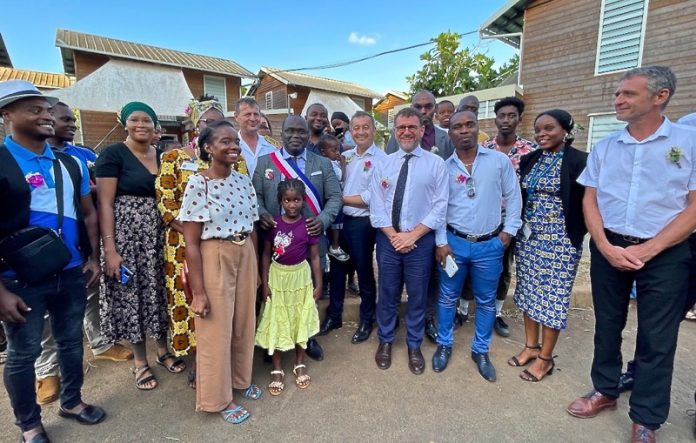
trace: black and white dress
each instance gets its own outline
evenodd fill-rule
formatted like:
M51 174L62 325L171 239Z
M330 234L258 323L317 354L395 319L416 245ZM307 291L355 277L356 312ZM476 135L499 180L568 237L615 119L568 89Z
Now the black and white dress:
M114 238L117 250L123 260L122 265L134 273L127 283L123 284L118 280L102 276L100 306L102 332L107 339L113 342L124 340L135 343L142 342L147 334L155 339L166 338L168 330L168 319L164 272L164 227L155 197L155 177L122 142L105 148L96 162L96 177L101 178L113 177L119 179L114 204L115 233Z

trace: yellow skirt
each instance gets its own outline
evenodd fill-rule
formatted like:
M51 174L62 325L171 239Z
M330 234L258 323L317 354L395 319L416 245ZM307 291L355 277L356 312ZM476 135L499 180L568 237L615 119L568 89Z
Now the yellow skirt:
M270 298L263 304L260 320L256 335L256 345L268 350L268 354L273 354L275 350L286 351L294 349L297 344L306 349L307 340L319 331L319 315L313 296L313 288L309 264L304 261L296 265L289 266L271 262L269 273L269 287L271 294Z

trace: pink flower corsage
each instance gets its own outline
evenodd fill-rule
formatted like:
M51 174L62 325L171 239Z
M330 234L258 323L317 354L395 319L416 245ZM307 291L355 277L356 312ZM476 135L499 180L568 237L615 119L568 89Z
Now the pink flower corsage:
M30 173L24 176L28 184L33 188L38 188L44 185L44 180L41 174L39 173Z
M370 160L366 160L368 161L365 161L363 169L364 172L368 172L372 167L373 166L371 161Z
M466 183L468 179L465 175L460 173L455 179L456 182L460 184L464 184Z
M270 169L266 169L264 174L265 178L269 180L273 180L274 176L274 172L273 170L269 168Z
M383 189L387 189L389 187L390 183L388 179L388 178L384 177L386 178L382 178L380 183Z

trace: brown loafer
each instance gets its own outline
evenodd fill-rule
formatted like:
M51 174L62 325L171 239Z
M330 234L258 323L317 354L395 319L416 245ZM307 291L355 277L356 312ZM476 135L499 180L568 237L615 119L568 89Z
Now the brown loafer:
M380 343L380 344L375 355L375 361L379 369L387 370L391 365L391 359L392 343Z
M603 409L616 409L617 404L616 399L612 399L595 390L594 390L586 395L577 399L571 403L567 409L567 412L574 417L583 418L592 418L599 414Z
M37 403L40 405L46 405L55 401L59 398L60 388L60 376L49 376L42 379L37 379L36 384L36 393Z
M408 364L409 368L413 374L418 375L423 374L425 367L425 361L420 349L420 348L408 349Z
M649 429L644 426L639 424L633 423L632 428L632 434L631 443L656 443L655 431Z

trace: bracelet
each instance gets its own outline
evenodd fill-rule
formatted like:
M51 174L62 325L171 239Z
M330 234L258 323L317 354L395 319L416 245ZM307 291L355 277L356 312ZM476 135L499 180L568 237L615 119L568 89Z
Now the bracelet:
M104 236L103 235L102 240L105 240L109 238L113 238L113 236L111 235L106 235L108 236Z

